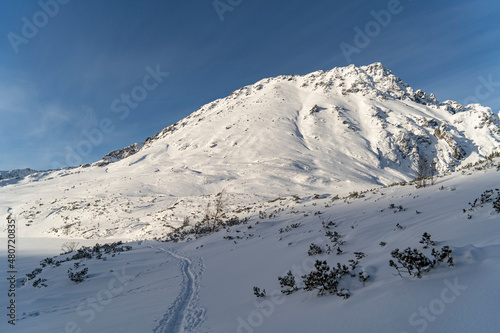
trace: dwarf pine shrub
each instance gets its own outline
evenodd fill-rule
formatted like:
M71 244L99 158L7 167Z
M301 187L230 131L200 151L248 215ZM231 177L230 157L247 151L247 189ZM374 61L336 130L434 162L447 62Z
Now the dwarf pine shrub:
M311 243L310 248L308 251L308 255L311 256L321 254L323 252L320 246L317 245L313 243Z
M407 271L410 276L415 276L420 278L422 272L426 272L430 270L433 266L433 262L422 253L416 249L412 249L409 247L402 251L396 249L391 252L391 256L398 261L399 265L392 260L389 261L390 266L395 268L400 276L402 276L401 271Z
M259 298L264 297L266 296L266 292L264 288L262 291L261 291L259 287L254 286L253 288L254 294L255 296Z
M316 270L302 276L303 281L305 285L305 290L311 291L312 290L318 290L318 295L321 296L327 294L334 294L345 299L347 299L350 295L348 290L343 289L339 289L339 283L342 278L347 275L351 274L348 266L338 263L336 267L330 268L326 261L317 260L314 266Z
M282 277L278 277L279 282L281 287L281 292L284 294L288 295L298 290L297 286L296 285L295 278L291 271L288 271L286 275Z
M422 239L418 242L424 245L423 248L426 249L430 246L434 246L435 244L435 242L431 240L431 235L426 232L422 235Z
M84 281L84 277L85 279L88 275L88 269L86 266L84 269L78 272L77 270L76 272L76 267L74 273L72 268L69 268L68 272L68 276L70 279L72 281L76 283L80 283Z

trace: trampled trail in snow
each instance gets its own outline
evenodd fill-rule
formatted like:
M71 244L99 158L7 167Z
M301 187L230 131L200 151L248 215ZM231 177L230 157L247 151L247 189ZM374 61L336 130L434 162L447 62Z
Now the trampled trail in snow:
M181 265L181 270L183 277L181 289L180 293L164 315L158 326L154 329L154 333L192 332L196 332L197 328L203 323L205 315L205 310L199 307L197 301L199 293L199 289L198 278L192 269L192 261L188 258L177 254L164 248L158 247L158 249L171 256L179 260Z

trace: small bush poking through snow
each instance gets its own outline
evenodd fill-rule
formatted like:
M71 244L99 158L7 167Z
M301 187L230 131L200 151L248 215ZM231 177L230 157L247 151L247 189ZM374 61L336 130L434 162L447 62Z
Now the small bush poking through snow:
M320 111L320 109L316 103L310 111L310 114L312 114L316 113Z
M392 203L389 205L389 209L394 209L394 213L395 213L407 210L401 205L397 206L396 205Z
M332 203L334 201L340 200L340 199L339 195L335 195L335 196L331 198Z
M317 245L313 243L311 243L310 248L308 251L308 255L311 256L321 254L323 252L320 246Z
M427 257L421 252L416 249L412 249L409 247L403 251L396 249L391 252L391 256L397 260L398 264L391 260L389 261L389 265L397 270L398 274L402 277L401 273L407 271L410 276L421 277L423 272L428 272L436 265L442 263L447 258L447 262L449 266L454 266L454 262L451 255L452 251L449 246L445 246L439 251L432 249L431 255L436 259L432 260Z
M117 254L131 250L132 246L125 245L121 241L117 242L100 245L98 243L91 247L83 246L79 249L70 257L68 256L61 260L57 260L59 256L49 257L40 261L41 268L38 268L26 275L26 277L22 282L23 286L27 281L34 280L38 275L42 273L43 268L47 267L51 268L58 267L67 262L81 260L78 262L74 263L73 268L69 268L68 272L68 276L73 282L78 283L82 282L86 276L87 278L88 268L78 271L81 261L84 260L96 259L106 261L107 259L106 255L110 255L113 257ZM48 280L38 277L38 279L33 282L33 286L39 288L48 286L44 282ZM61 256L69 253L70 252L75 252L74 248L79 243L73 242L63 248L63 251L70 251L61 255Z
M255 286L254 288L253 286L254 295L259 298L264 297L266 296L266 292L264 288L261 293L261 289Z
M339 246L344 244L345 242L341 240L341 235L337 232L336 231L332 232L328 230L327 232L326 230L325 236L329 238L333 244L333 246Z
M409 276L416 276L420 278L423 271L425 272L430 270L433 266L433 262L422 253L416 249L412 249L409 247L403 251L396 249L391 252L391 256L397 260L400 265L399 267L393 260L389 261L390 266L395 268L401 277L401 270L407 269Z
M337 227L335 223L332 221L326 222L324 221L322 222L323 228L328 229L330 229L330 227Z
M492 205L496 213L500 213L500 189L490 189L492 190L487 190L482 193L480 197L481 198L476 198L473 202L469 202L470 208L467 210L473 212L476 208L480 207L484 207L485 203L492 203ZM468 211L465 209L462 210L465 214ZM470 215L467 217L470 219Z
M348 290L342 289L339 290L338 286L341 279L345 276L350 276L350 269L345 265L337 264L337 266L330 269L326 261L321 261L317 260L315 264L316 270L302 276L303 281L305 285L305 290L311 291L312 290L318 290L318 295L321 296L327 294L334 294L345 299L349 298L350 295Z
M282 277L278 277L279 283L280 281L281 291L282 293L288 295L298 290L297 286L296 285L295 278L291 271L288 271L286 275Z
M213 221L207 224L205 220L197 223L193 226L184 227L180 227L175 229L166 236L166 238L162 239L154 238L157 240L176 243L181 241L188 240L193 236L193 237L197 238L211 234L225 228L237 225L243 224L247 224L249 218L247 217L240 220L239 218L235 216L224 221L218 219L219 222L215 224L212 223Z
M68 276L72 282L79 283L83 282L84 278L88 276L88 269L87 267L80 271L79 272L77 271L76 270L78 266L76 264L75 267L75 271L74 273L72 268L69 268L68 272Z
M291 231L292 229L297 228L302 224L300 223L296 223L289 225L284 228L280 228L279 231L280 234Z
M369 275L365 272L359 272L358 276L361 283L362 282L366 282L370 277L370 275Z
M35 278L36 276L42 272L42 268L38 268L36 269L31 273L27 274L26 273L27 279L28 280L30 280Z
M26 278L23 279L22 284L23 285L25 285L26 282L32 280L36 278L36 276L42 272L42 268L38 268L28 274L26 274ZM41 279L40 278L34 282L33 285L33 286L37 287L38 286L34 284L37 283L38 285L37 281ZM44 281L46 281L45 278Z
M365 196L362 194L360 194L356 191L352 192L350 192L348 196L344 199L355 199L362 198Z
M39 278L33 282L33 287L39 288L46 287L48 286L43 282L45 282L47 281L47 279L43 279Z
M422 240L419 241L419 243L424 244L423 248L426 249L430 246L434 246L435 245L434 241L431 240L431 235L426 232L425 232L422 237Z
M367 256L366 255L366 254L362 252L354 252L354 254L356 258L357 259L359 260Z
M434 263L438 263L439 264L443 262L446 258L448 258L447 262L449 266L454 266L454 263L452 255L451 257L452 251L449 247L450 246L443 246L441 250L439 251L434 250L436 249L432 249L432 254L435 258Z
M493 203L493 206L496 212L499 213L500 213L500 193Z
M407 227L400 225L398 222L396 225L396 229L393 230L405 230L406 228Z

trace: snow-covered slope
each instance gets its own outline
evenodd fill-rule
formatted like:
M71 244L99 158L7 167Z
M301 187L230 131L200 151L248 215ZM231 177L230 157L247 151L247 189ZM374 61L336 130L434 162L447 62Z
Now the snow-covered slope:
M26 222L27 232L39 235L45 233L90 237L121 236L143 238L151 238L180 225L187 216L192 223L200 220L207 200L203 195L212 195L224 189L235 210L242 204L246 205L279 196L323 194L345 195L353 191L409 180L415 177L418 162L422 157L434 162L437 172L444 173L466 163L472 163L500 149L500 123L497 115L488 108L477 105L462 106L455 102L447 101L442 103L421 91L415 91L378 62L369 66L336 68L327 72L319 71L303 76L294 75L265 79L236 91L226 98L209 103L184 119L149 138L145 142L112 152L96 163L72 169L31 174L22 179L0 183L0 202L4 205L1 215L11 206Z
M17 283L17 325L13 328L3 319L0 324L1 332L33 333L38 332L150 332L161 333L184 332L235 332L239 333L262 332L341 332L408 333L413 332L496 333L500 329L499 308L500 240L498 236L500 218L500 157L487 162L437 179L435 185L424 188L397 185L368 191L342 199L318 196L294 198L276 198L247 211L248 221L221 229L214 233L175 243L150 241L133 242L131 251L104 254L97 260L97 252L92 252L93 258L65 260L76 253L59 255L62 239L25 238L31 234L20 235ZM307 291L301 277L312 271L316 260L325 260L330 267L358 260L353 276L343 276L338 287L349 289L350 298L346 299L333 295L317 296L317 290ZM415 248L431 258L432 249L439 250L446 245L451 248L454 265L437 264L420 278L410 276L402 270L402 277L388 264L394 249ZM281 295L278 277L291 270L299 290L289 295ZM80 283L73 283L67 273L86 269L88 276ZM420 242L424 233L429 233L435 244L426 249ZM317 245L325 252L308 256L311 242ZM266 296L258 299L253 294L253 286L266 290ZM23 276L41 268L34 278L22 285ZM53 262L41 267L40 260L55 255ZM10 281L1 278L0 289L7 290ZM78 240L83 245L93 245L96 241ZM360 273L369 278L364 281L358 277ZM327 232L337 233L337 240ZM330 246L334 252L326 252ZM5 238L0 243L4 247Z

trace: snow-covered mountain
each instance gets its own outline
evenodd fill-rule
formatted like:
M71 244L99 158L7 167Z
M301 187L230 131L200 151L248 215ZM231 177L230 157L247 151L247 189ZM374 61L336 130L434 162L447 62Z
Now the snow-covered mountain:
M0 172L0 245L5 251L0 269L9 275L0 280L0 290L16 289L15 310L6 291L0 299L8 316L0 322L0 332L151 332L160 333L183 332L397 332L499 332L500 324L498 314L500 251L498 224L500 213L500 123L497 115L481 105L462 106L453 101L438 102L433 95L414 90L378 63L363 67L352 66L301 76L283 76L262 80L203 107L186 118L144 141L112 152L96 163L66 169L35 172L31 169ZM418 187L413 180L424 158L440 173L429 187ZM265 297L256 297L252 287L267 289ZM285 290L278 277L293 276ZM316 268L329 270L314 281Z
M304 76L292 75L266 79L240 89L225 98L209 103L179 122L169 126L145 141L107 154L101 161L76 168L31 174L20 180L1 182L0 202L23 214L32 231L95 237L132 233L141 238L151 237L155 230L179 226L187 215L193 223L201 218L207 199L202 195L212 195L224 189L235 206L262 201L281 196L323 194L343 196L351 192L408 180L415 178L419 161L424 158L435 163L436 170L442 174L464 164L471 163L500 150L500 120L490 109L476 104L464 107L453 101L438 102L435 97L419 90L415 91L378 62L369 66L336 68L326 72L318 71Z
M262 184L266 184L266 193L291 193L302 190L313 191L317 189L343 187L346 183L386 185L398 180L414 178L419 156L423 155L435 162L438 171L445 172L463 163L474 162L500 149L500 123L497 115L488 108L477 105L462 106L452 101L438 102L432 94L428 95L420 90L415 91L378 62L369 66L337 68L327 72L318 71L304 76L283 76L262 80L253 85L239 89L226 98L207 104L186 118L147 139L143 145L134 145L105 156L100 165L141 152L127 160L129 166L141 161L158 167L161 171L168 167L186 175L177 177L197 185L222 181L234 191L243 190L252 193L262 192ZM214 175L226 175L222 180L212 177Z

